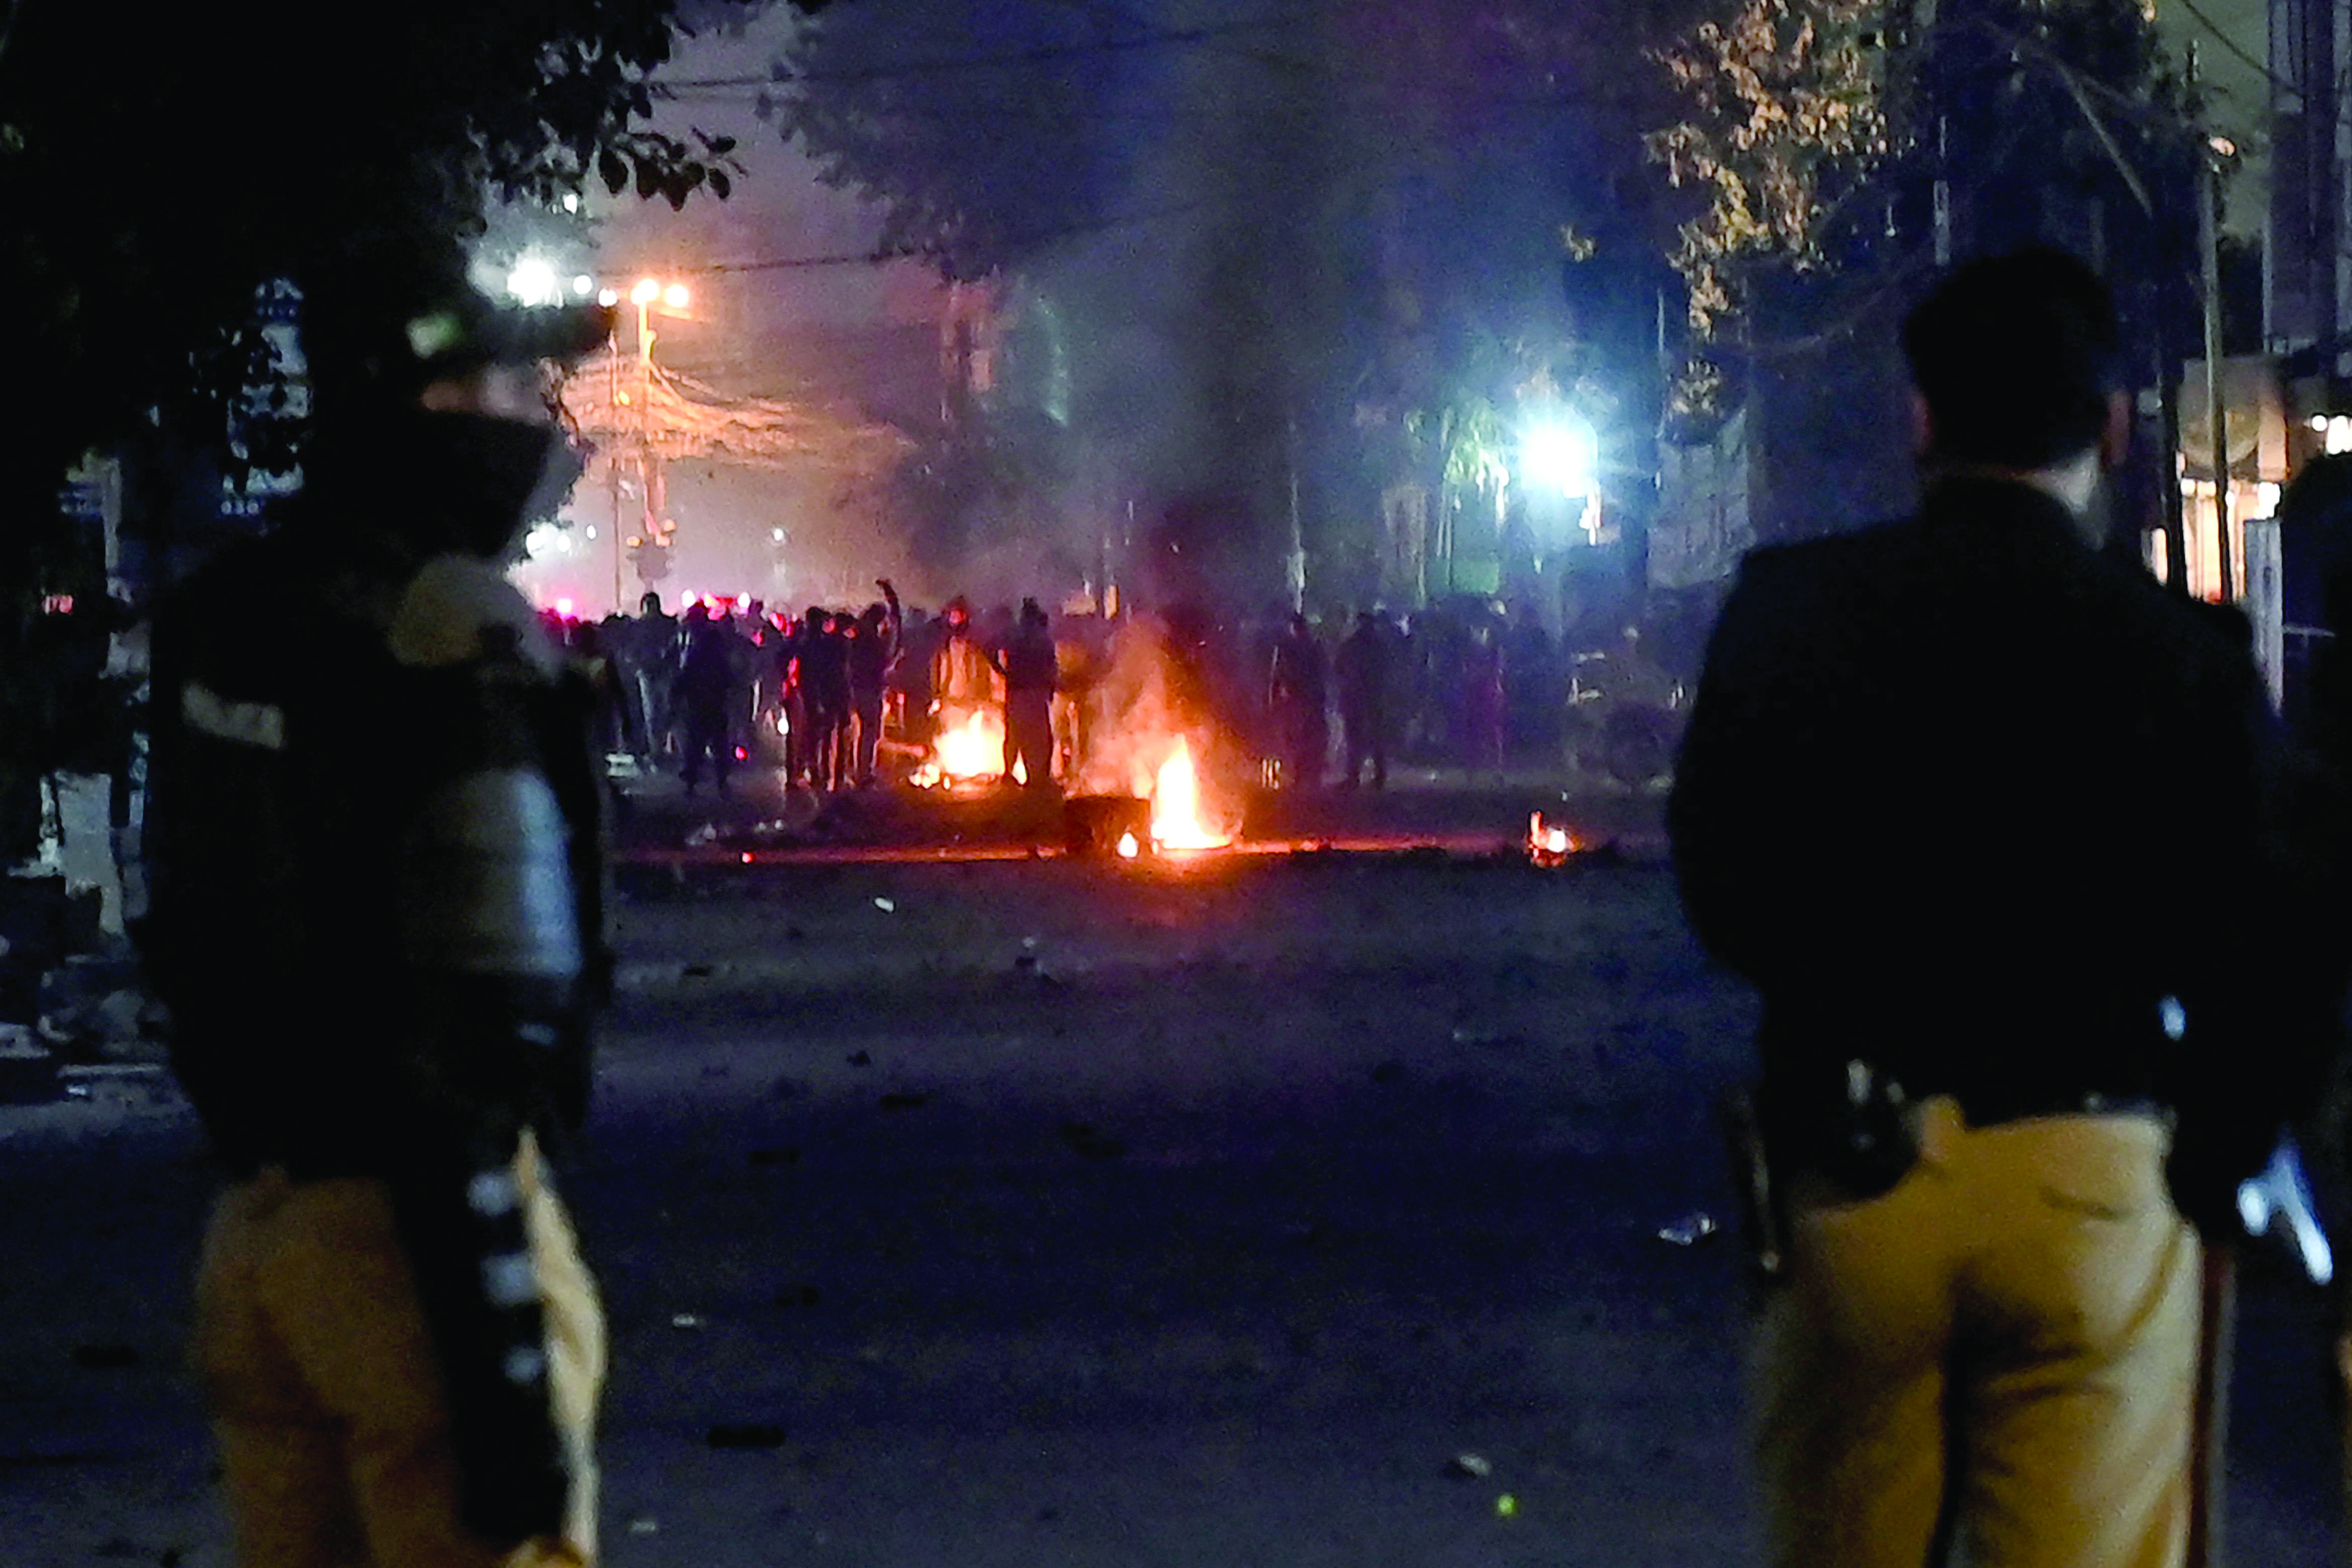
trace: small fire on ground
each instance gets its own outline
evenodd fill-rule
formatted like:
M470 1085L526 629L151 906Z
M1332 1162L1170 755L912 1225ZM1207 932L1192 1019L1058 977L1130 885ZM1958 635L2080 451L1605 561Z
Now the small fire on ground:
M1231 836L1210 826L1202 816L1198 778L1188 741L1179 735L1167 759L1160 766L1150 797L1151 807L1150 834L1156 848L1162 851L1193 851L1221 849L1232 843ZM1118 850L1123 857L1131 858L1140 851L1131 833L1123 836Z
M965 709L950 708L942 710L940 729L929 756L909 778L918 788L931 789L988 782L1003 777L1005 731L1003 715L992 706ZM1026 783L1025 767L1016 761L1014 775L1016 782Z
M1531 861L1538 867L1555 867L1564 864L1578 846L1567 829L1548 821L1543 812L1531 813L1527 846Z

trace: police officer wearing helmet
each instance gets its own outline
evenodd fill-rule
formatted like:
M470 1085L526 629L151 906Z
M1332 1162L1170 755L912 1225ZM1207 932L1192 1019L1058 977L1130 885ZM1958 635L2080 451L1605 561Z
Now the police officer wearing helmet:
M197 1358L209 1392L244 1568L586 1563L595 1551L592 1421L605 1354L602 1315L551 1176L548 1159L585 1113L588 1014L606 971L597 789L577 686L504 569L527 521L553 514L581 467L542 389L542 363L576 358L605 340L609 314L578 308L500 309L467 284L456 256L365 257L304 281L303 341L316 418L301 488L263 538L223 553L176 590L156 613L146 955L174 1021L173 1063L231 1179L209 1224L198 1284Z
M1758 1441L1771 1560L1780 1568L1915 1568L1926 1562L2165 1567L2181 1562L2189 1535L2202 1228L2221 1237L2236 1180L2253 1172L2312 1068L2320 1030L2284 1004L2315 994L2264 929L2283 904L2263 825L2273 772L2267 711L2242 622L2169 597L2133 559L2105 548L2102 476L2122 458L2128 430L2116 323L2099 279L2066 256L2030 253L1972 264L1948 279L1906 324L1926 493L1909 520L1750 555L1716 629L1678 769L1669 821L1687 911L1701 939L1760 992L1761 1122L1777 1198L1779 1275L1763 1309Z

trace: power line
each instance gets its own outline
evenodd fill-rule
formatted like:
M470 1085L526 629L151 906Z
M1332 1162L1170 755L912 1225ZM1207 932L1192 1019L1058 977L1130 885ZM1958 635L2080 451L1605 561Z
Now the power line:
M2200 24L2227 52L2260 74L2275 88L2299 95L2305 94L2306 89L2274 74L2271 69L2267 61L2257 58L2233 38L2190 0L2178 0L2180 8Z
M792 72L780 68L769 77L696 78L665 81L656 78L654 84L672 91L788 85L797 82L854 82L1027 65L1149 48L1202 44L1244 33L1284 29L1313 17L1312 11L1192 28L1166 30L1083 44L1044 45L998 53L814 72Z
M934 259L941 247L912 245L858 251L715 264L674 269L683 274L724 274L792 270L846 266L876 266L901 260ZM1010 236L1003 243L1022 247L1047 245L1122 228L1166 221L1213 206L1228 204L1230 198L1210 197L1155 209L1123 214Z

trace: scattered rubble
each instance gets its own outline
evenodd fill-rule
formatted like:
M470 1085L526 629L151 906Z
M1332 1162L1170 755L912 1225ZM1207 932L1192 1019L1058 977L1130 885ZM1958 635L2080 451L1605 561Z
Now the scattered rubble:
M1058 1129L1063 1141L1082 1157L1097 1160L1118 1159L1128 1152L1125 1144L1082 1123L1066 1122Z
M786 1440L786 1431L781 1424L769 1422L718 1423L708 1429L705 1441L711 1448L720 1449L772 1449L782 1446Z
M1703 1212L1695 1211L1659 1229L1656 1233L1661 1240L1675 1246L1690 1247L1719 1231L1719 1226L1713 1217Z

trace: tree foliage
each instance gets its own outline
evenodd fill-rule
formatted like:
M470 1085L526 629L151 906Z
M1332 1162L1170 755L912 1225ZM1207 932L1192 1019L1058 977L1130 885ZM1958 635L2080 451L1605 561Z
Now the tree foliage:
M47 477L86 448L121 438L149 414L219 424L267 351L256 329L255 291L272 278L311 277L372 245L457 240L478 231L486 195L547 203L593 179L678 202L724 171L723 148L686 144L644 128L655 94L647 74L667 58L682 16L677 0L418 0L375 15L356 33L347 14L299 0L248 0L236 4L148 8L132 18L111 7L19 4L0 54L0 200L13 216L0 234L0 286L11 299L19 348L52 391L15 450Z
M1700 212L1682 224L1670 260L1687 286L1690 326L1706 340L1745 300L1744 269L1769 258L1802 270L1822 263L1823 218L1889 151L1889 130L1882 98L1884 0L1737 0L1721 19L1707 20L1657 57L1685 100L1687 118L1649 134L1646 144L1675 188L1694 187L1703 195Z
M1051 243L1100 220L1108 155L1121 127L1150 112L1133 99L1115 103L1127 57L1147 46L1158 31L1108 4L1096 8L991 0L976 5L868 3L834 7L798 30L774 69L778 84L761 99L761 113L813 157L825 183L876 199L883 214L882 249L926 257L946 277L972 280L994 275Z
M91 449L150 453L173 469L209 458L225 469L288 467L298 427L251 414L252 390L278 378L257 297L278 279L317 279L382 246L455 246L479 230L490 198L547 204L593 181L678 203L698 189L723 192L730 161L721 141L662 136L645 123L658 90L649 79L683 28L728 25L745 6L708 0L419 0L359 13L307 0L253 0L138 7L0 0L0 296L10 300L11 347L24 371L0 457L0 694L40 685L31 651L57 630L37 625L44 592L102 602L105 583L60 517L57 491L68 469ZM0 711L0 790L47 765L48 727Z
M1948 0L1927 8L1895 0L1708 0L1713 14L1655 55L1678 95L1674 117L1644 139L1670 183L1691 200L1668 256L1685 285L1691 357L1673 393L1669 414L1713 413L1727 387L1717 345L1757 329L1812 339L1865 317L1930 271L1940 255L1955 260L2036 243L2074 249L2152 297L2132 308L2147 322L2175 313L2195 208L2187 187L2199 140L2141 0Z

